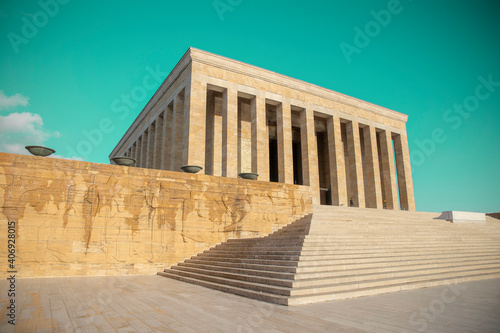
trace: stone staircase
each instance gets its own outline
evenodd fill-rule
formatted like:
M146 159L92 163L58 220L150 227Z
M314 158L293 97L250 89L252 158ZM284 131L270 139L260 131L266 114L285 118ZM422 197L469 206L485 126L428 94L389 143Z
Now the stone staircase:
M349 298L474 280L500 277L500 221L487 217L487 223L455 224L435 218L441 214L325 206L314 206L313 213L296 221L266 237L245 239L233 239L216 246L158 274L164 276L251 298L284 305L292 305Z

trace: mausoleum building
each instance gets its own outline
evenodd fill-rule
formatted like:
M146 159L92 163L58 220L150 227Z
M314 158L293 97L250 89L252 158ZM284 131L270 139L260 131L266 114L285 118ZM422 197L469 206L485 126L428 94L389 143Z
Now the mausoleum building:
M313 194L313 204L347 206L352 202L357 207L415 210L412 176L406 129L407 115L258 67L190 47L150 100L109 156L127 156L136 159L136 167L178 171L182 165L198 165L204 168L199 172L215 176L237 178L239 173L258 173L258 181L283 183L310 186Z

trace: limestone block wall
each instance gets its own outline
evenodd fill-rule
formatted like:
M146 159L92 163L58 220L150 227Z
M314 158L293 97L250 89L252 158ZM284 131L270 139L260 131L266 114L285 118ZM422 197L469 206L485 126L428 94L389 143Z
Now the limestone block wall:
M153 274L227 239L263 236L291 222L296 218L312 212L311 192L309 187L167 171L99 164L85 162L0 153L0 243L6 247L0 251L1 277L7 276L7 254L8 222L15 222L16 250L15 268L18 277Z

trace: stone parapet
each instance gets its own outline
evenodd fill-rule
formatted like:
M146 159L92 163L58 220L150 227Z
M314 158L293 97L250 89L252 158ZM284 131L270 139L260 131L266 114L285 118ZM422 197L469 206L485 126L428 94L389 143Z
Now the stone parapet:
M168 171L100 164L86 162L0 153L0 243L7 244L8 222L15 221L17 277L153 274L227 239L264 236L312 211L311 187ZM7 251L1 251L0 260L7 264ZM4 269L1 278L7 274Z

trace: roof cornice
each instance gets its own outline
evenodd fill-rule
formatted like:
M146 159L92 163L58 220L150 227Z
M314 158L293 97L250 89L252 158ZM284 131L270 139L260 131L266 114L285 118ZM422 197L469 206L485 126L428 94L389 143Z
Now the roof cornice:
M280 85L299 91L307 93L357 108L384 116L399 121L406 123L408 116L402 113L368 102L313 84L281 74L236 60L198 49L190 47L186 53L193 61L209 65L226 70L253 77L261 80Z

